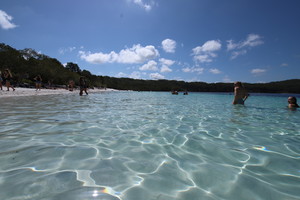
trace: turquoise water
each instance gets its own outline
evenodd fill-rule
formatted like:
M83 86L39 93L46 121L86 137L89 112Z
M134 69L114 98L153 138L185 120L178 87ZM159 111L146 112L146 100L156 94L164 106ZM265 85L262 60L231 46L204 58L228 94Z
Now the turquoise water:
M294 111L287 109L287 96L250 96L245 106L231 105L233 96L228 94L200 93L191 93L187 96L156 92L107 92L80 97L76 95L21 97L1 98L0 141L0 199L11 200L60 200L84 200L89 199L113 200L198 200L202 199L229 200L265 199L280 200L299 200L300 192L300 109Z

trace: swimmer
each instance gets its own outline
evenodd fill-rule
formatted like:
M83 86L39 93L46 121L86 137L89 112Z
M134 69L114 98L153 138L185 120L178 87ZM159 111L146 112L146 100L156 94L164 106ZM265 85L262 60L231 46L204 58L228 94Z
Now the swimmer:
M244 105L244 103L248 97L249 95L245 88L244 87L241 82L235 82L234 85L234 99L232 103L233 104L239 104Z
M292 96L288 97L288 107L291 108L299 108L299 104L298 106L296 97Z

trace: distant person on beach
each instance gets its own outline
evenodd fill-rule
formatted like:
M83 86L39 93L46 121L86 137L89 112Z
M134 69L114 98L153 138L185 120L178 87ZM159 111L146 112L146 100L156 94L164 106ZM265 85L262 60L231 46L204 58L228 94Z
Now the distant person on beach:
M233 104L239 104L244 105L244 103L248 97L249 95L245 88L244 87L241 82L235 82L234 85L234 99L232 103Z
M3 80L1 70L0 73L0 86L1 90L3 90L2 85Z
M48 89L53 89L52 86L52 80L49 80L48 83Z
M69 83L68 88L69 86L69 91L73 91L74 87L75 84L73 80L70 80Z
M299 104L298 106L296 97L292 96L288 97L288 107L291 108L299 108Z
M80 91L79 95L82 96L83 94L83 90L86 94L87 95L88 95L87 88L87 84L85 79L82 75L79 80Z
M33 79L35 80L36 90L37 92L37 90L41 90L42 80L41 76L39 75L38 75Z
M12 75L9 69L5 69L3 74L3 78L6 86L7 87L7 91L9 91L10 86L13 90L14 92L15 90L15 89L12 85L11 87Z

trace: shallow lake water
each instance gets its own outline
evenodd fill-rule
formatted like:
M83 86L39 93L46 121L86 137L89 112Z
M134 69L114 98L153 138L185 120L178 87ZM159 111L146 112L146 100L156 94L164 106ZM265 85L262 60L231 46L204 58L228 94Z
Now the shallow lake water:
M255 199L290 200L300 199L300 110L288 110L286 95L251 95L244 106L231 104L233 96L225 93L195 93L174 95L162 92L104 92L87 96L69 95L59 95L1 98L0 141L0 199L11 200L58 200L83 200L87 199L116 200L195 200L203 199L216 200L251 200Z

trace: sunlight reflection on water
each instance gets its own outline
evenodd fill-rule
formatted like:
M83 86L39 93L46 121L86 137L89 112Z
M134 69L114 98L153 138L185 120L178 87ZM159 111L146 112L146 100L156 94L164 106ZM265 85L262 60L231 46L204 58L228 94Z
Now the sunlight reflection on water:
M191 93L187 95L172 95L168 93L156 92L108 92L83 97L68 95L64 96L14 97L0 105L2 114L0 140L0 199L82 199L86 198L131 200L150 199L178 200L191 199L296 199L300 196L299 147L300 137L299 110L291 111L286 108L286 96L250 96L245 106L231 106L232 95L212 93Z

